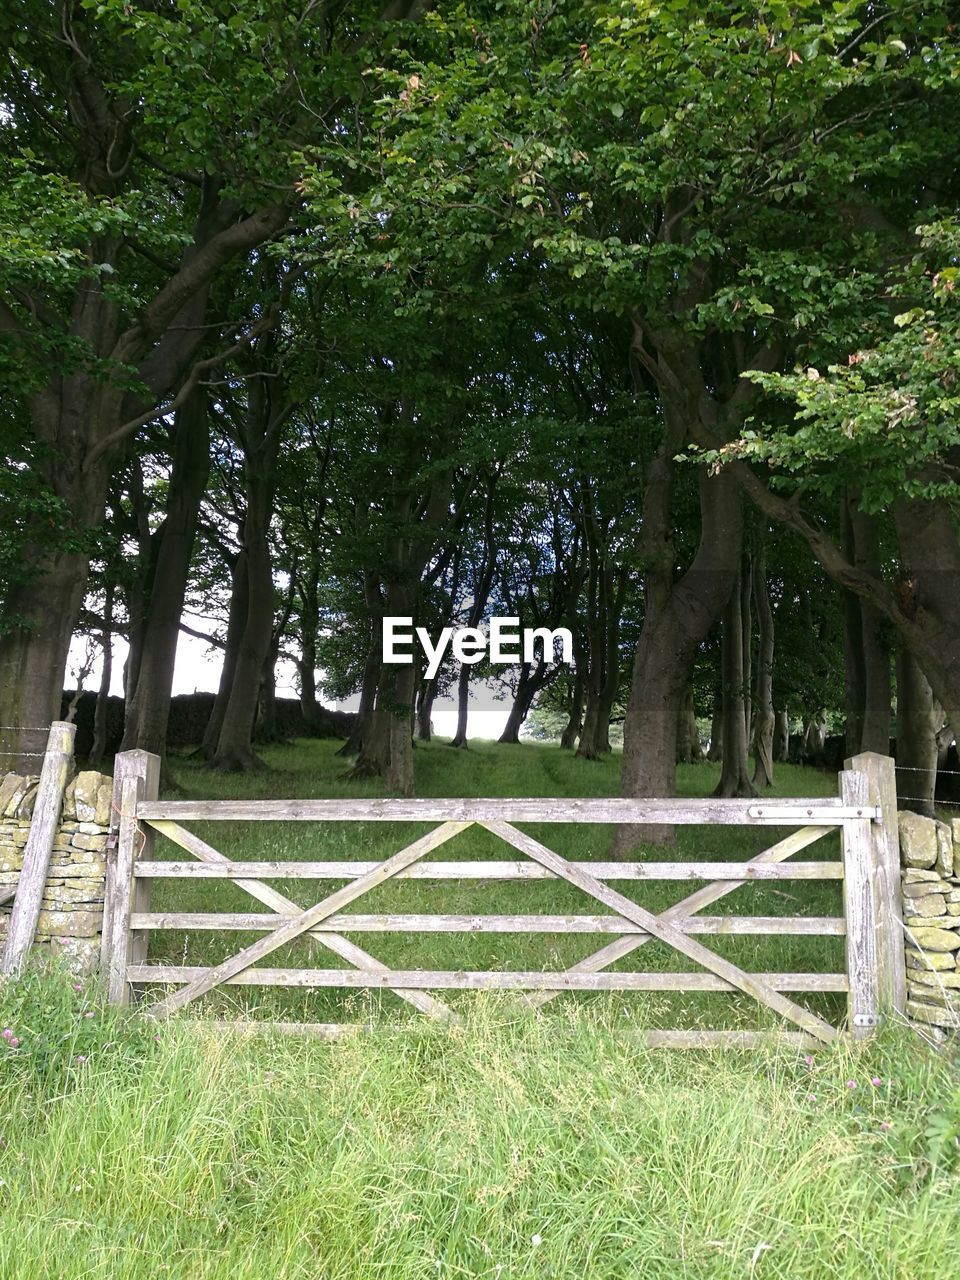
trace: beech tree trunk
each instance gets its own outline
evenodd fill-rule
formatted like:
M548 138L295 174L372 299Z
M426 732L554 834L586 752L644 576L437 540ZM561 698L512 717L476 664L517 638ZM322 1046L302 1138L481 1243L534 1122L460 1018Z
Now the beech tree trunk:
M744 697L744 654L743 613L740 585L738 581L723 612L721 646L721 663L723 706L723 753L721 778L713 794L719 797L745 797L757 794L749 777L746 716Z
M743 650L742 677L742 696L745 726L748 748L752 738L753 718L752 692L753 686L752 652L753 648L753 583L754 563L752 555L747 555L741 569L740 593L742 642Z
M251 745L260 697L262 675L273 637L274 621L274 590L270 540L270 528L276 479L276 468L282 428L291 408L275 359L276 335L267 333L250 353L246 410L241 421L234 424L244 455L244 483L246 507L242 535L247 565L247 606L231 685L211 767L226 772L255 770L264 766Z
M419 690L417 706L417 737L422 741L430 741L432 737L432 715L434 703L437 695L437 679L423 681Z
M775 726L773 754L775 762L784 763L789 760L789 740L790 736L789 721L789 714L785 709L775 712Z
M693 688L689 682L681 698L678 727L677 762L687 764L700 763L704 758L696 721Z
M371 735L378 689L381 676L382 654L381 629L384 610L380 584L376 574L368 570L363 573L363 592L369 626L368 634L369 640L361 680L359 707L352 729L346 741L336 754L343 757L358 756Z
M736 584L742 538L742 514L736 482L730 475L700 473L701 534L695 558L687 571L675 584L670 503L676 441L670 436L649 469L644 496L645 615L634 659L631 690L625 717L621 791L626 797L674 796L676 789L677 723L680 703L697 651L727 603ZM613 851L616 856L628 856L640 841L660 845L672 842L673 830L662 825L621 826L614 837Z
M209 468L209 427L207 397L201 389L192 393L175 415L173 434L174 450L163 524L155 536L155 551L141 631L140 655L132 691L127 701L122 751L140 749L164 757L179 631L201 504L206 487Z
M891 709L891 655L884 636L884 624L879 609L869 601L861 599L857 601L860 613L859 628L854 623L853 636L859 635L861 656L859 664L852 664L856 673L854 681L862 698L860 719L860 743L857 750L889 753ZM877 519L859 510L856 495L850 495L847 504L849 526L852 537L853 557L856 568L880 578L882 571Z
M104 623L101 635L101 646L102 662L101 675L94 713L93 738L88 760L90 767L95 768L101 764L105 754L107 741L109 697L113 668L113 625L116 588L112 582L106 586L104 608Z
M371 734L378 688L381 676L381 648L379 635L367 651L361 683L361 690L358 710L353 727L346 741L336 754L340 756L358 756L369 739Z
M393 695L396 706L388 721L388 757L385 775L388 794L405 797L414 795L413 743L411 717L415 693L416 670L412 665L397 667Z
M896 775L899 807L933 817L938 758L937 731L939 726L934 717L934 699L931 687L917 661L909 651L901 648L897 656L897 698Z
M276 668L279 657L281 634L277 632L273 637L263 664L255 723L255 735L258 742L276 742L282 740L277 721Z
M457 688L457 724L455 733L449 744L453 748L467 748L469 709L469 691L471 667L465 664L458 671Z
M722 680L718 679L714 692L710 736L710 743L706 757L709 762L716 763L722 761L723 747L723 707Z
M7 604L10 616L37 621L37 627L16 627L0 640L0 757L6 770L28 774L36 772L36 753L43 753L49 725L60 715L67 656L72 633L82 602L87 574L86 561L75 555L60 555L49 560L43 574L11 591Z
M498 740L501 743L518 744L520 730L529 712L538 691L542 685L537 682L537 678L530 663L522 663L520 667L517 687L513 702L504 728ZM538 664L539 670L543 664Z
M215 752L232 686L247 614L249 591L246 553L242 548L233 562L231 573L231 591L223 661L217 692L199 751L199 755L206 759L212 759Z
M775 648L775 630L774 617L769 595L763 555L754 564L753 584L758 623L758 646L755 712L753 735L754 769L753 782L755 787L768 788L773 786L774 741L776 722L773 700L773 668Z
M576 744L583 727L584 695L584 673L582 664L578 657L576 632L574 632L574 643L576 667L570 696L568 718L567 723L561 735L560 742L561 749L572 750Z

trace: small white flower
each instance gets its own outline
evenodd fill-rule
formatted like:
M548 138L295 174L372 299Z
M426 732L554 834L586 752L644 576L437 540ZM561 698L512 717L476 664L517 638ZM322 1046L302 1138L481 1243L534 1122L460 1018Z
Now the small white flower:
M531 1242L533 1246L539 1246L542 1242L542 1238L540 1234L534 1234L531 1238Z

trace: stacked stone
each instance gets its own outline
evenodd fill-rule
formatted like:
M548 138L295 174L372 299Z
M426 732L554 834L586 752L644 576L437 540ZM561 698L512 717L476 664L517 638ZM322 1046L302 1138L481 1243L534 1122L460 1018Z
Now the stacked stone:
M902 872L903 912L905 931L907 993L907 1016L940 1039L949 1031L960 1031L960 819L955 819L951 825L907 811L898 814Z
M65 957L72 970L86 973L95 967L99 956L99 937L102 926L107 836L111 817L112 779L95 771L80 772L66 789L61 819L55 840L35 938L35 949L44 948ZM0 780L0 886L15 885L20 874L39 778L8 774ZM0 909L0 947L5 936L11 903Z

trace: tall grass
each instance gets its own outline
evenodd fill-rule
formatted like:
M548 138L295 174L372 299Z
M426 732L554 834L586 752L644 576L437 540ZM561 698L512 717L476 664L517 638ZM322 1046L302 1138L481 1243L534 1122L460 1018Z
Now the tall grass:
M943 1280L960 1245L960 1085L955 1062L895 1027L862 1048L843 1046L808 1055L786 1050L677 1052L647 1050L633 1028L654 1024L754 1025L757 1007L736 997L564 996L535 1015L510 998L464 992L462 1025L444 1028L353 995L336 1007L332 993L217 996L201 1014L255 1001L254 1013L319 1020L377 1015L374 1030L332 1043L213 1025L191 1013L161 1024L104 1006L98 991L51 970L0 987L0 1280L431 1280L443 1276L489 1280L726 1280L730 1277ZM419 794L611 794L617 789L613 764L585 765L549 748L480 746L466 755L433 745L417 752ZM378 957L412 967L555 967L597 944L597 939L357 935ZM202 833L238 858L377 857L414 836L408 827L207 824ZM183 761L174 769L183 794L287 796L375 793L337 780L341 765L327 743L271 749L271 771L248 779L216 778ZM474 886L406 882L361 909L488 911L583 910L584 901L562 884ZM837 939L709 938L750 969L830 969L841 962ZM836 883L738 889L729 909L752 913L830 914L839 909ZM188 910L247 909L250 900L228 883L170 882L156 886L156 905ZM775 831L682 830L675 856L742 857L776 838ZM151 956L209 960L242 944L245 936L163 934L152 940ZM604 830L554 827L540 833L569 856L604 856ZM832 793L832 777L781 769L784 793ZM277 963L330 964L328 952L306 943L278 954ZM670 885L634 885L639 900L661 908L687 891ZM455 856L505 856L483 833L466 833ZM638 967L673 967L683 961L655 943L629 959ZM707 768L681 771L681 791L704 794L715 776ZM307 903L316 886L290 881L288 895Z
M453 1030L424 1025L325 1044L306 1038L245 1037L183 1018L157 1028L100 1008L91 994L47 976L0 989L0 1015L21 1044L0 1051L0 1276L45 1280L136 1280L157 1276L199 1280L423 1280L435 1277L534 1278L727 1277L899 1277L920 1280L948 1275L960 1234L960 1185L955 1166L960 1094L951 1064L892 1036L864 1051L826 1050L807 1061L794 1053L653 1053L578 1012L566 1021L517 1015L509 1002L481 996L464 1026Z

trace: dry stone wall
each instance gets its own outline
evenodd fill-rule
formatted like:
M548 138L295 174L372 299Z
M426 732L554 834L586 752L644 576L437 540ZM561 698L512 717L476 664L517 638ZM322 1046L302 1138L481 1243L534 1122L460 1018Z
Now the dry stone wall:
M908 1019L938 1040L960 1029L960 818L949 824L903 810L898 814L902 872L903 911L905 934Z
M63 956L76 972L88 972L95 967L99 958L99 942L103 916L106 847L111 815L112 778L89 770L78 774L67 787L42 901L34 947ZM39 778L8 774L0 780L0 888L17 883L22 864ZM5 938L11 902L0 908L0 949Z

